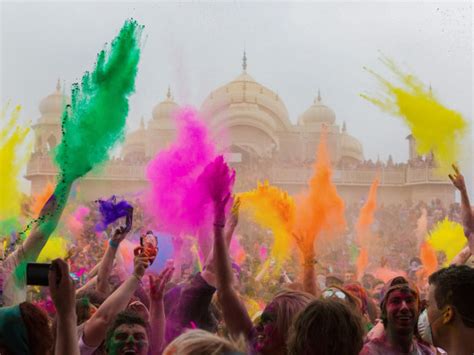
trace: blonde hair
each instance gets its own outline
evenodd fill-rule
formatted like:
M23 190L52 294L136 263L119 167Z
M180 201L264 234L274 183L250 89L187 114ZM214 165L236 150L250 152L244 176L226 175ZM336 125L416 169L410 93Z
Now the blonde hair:
M241 337L236 341L223 338L203 330L196 329L194 330L189 330L182 334L171 342L165 349L163 353L165 355L214 355L221 354L225 352L241 352L245 354L247 353L247 348L244 339Z

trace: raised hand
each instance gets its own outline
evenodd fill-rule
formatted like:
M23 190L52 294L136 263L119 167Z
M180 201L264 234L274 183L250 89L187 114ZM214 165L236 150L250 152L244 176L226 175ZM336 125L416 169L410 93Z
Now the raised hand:
M239 217L240 204L241 202L239 197L235 197L233 203L232 209L231 211L230 222L229 220L230 227L234 228L236 227L238 223Z
M63 316L66 315L74 314L75 310L75 289L74 282L69 274L69 267L67 263L61 259L56 259L52 262L48 277L49 281L49 288L53 302L59 314Z
M454 171L454 175L450 174L448 176L452 182L453 184L459 191L464 192L466 191L466 187L464 178L459 169L455 164L452 164L452 167Z
M150 299L153 301L159 301L163 300L165 288L169 281L170 281L174 271L174 267L168 266L156 277L149 275L150 291Z
M140 279L143 277L149 264L149 258L143 253L139 253L141 254L136 255L134 259L134 275Z

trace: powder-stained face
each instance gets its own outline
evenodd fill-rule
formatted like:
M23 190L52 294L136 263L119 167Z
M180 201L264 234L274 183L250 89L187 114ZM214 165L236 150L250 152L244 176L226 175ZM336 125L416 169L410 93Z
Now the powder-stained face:
M255 345L255 350L262 354L271 354L275 348L279 346L280 341L280 337L276 330L277 315L276 310L274 304L270 303L265 309L260 318L260 320L256 328L257 333L257 337Z
M108 355L147 355L149 347L149 342L145 327L138 324L123 324L116 328L108 346Z
M402 289L403 290L395 290L390 293L387 300L386 306L388 325L389 329L397 333L409 333L414 331L419 312L417 298L411 291Z

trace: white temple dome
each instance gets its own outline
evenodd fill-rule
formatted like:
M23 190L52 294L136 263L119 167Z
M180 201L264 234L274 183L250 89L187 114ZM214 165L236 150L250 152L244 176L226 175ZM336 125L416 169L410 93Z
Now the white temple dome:
M313 105L306 110L300 117L298 120L298 125L307 125L323 123L329 125L334 125L336 118L334 111L329 107L324 104L321 99L320 93L318 91L318 96L314 101Z
M363 151L363 147L361 143L356 138L352 136L347 133L345 123L341 135L341 158L347 157L352 158L359 161L363 161L364 159Z
M278 130L291 129L291 122L289 121L288 112L284 104L277 94L263 85L255 81L253 77L247 73L246 58L244 53L243 70L241 74L225 85L219 87L211 92L204 101L201 107L201 112L204 118L212 120L224 110L233 107L238 107L244 111L258 112L268 114L269 122L265 122L266 125L271 126Z
M70 103L70 98L62 94L59 80L58 79L55 92L54 92L41 100L39 106L39 111L41 112L42 116L53 115L57 116L62 114L64 106L65 105Z
M166 99L158 104L153 108L152 114L153 120L169 120L172 116L172 115L179 107L179 105L175 102L174 101L170 91L169 87L167 92Z

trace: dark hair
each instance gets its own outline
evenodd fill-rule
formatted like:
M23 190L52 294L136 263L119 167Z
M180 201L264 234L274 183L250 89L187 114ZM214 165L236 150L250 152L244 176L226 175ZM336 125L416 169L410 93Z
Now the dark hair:
M150 325L136 312L127 309L127 310L120 312L116 317L114 321L107 331L106 340L106 348L108 347L113 336L115 330L123 324L134 325L136 324L144 327L147 333L149 339L151 339L151 332Z
M288 343L288 355L330 355L334 354L353 355L357 355L362 350L364 331L362 321L360 316L347 304L336 300L328 299L320 299L312 302L299 314L290 333Z
M89 303L90 303L98 307L106 300L107 296L102 293L92 289L85 289L87 290L80 291L76 296L76 300L78 300L82 298L87 298Z
M19 305L21 316L26 328L30 352L33 355L44 355L49 354L53 346L53 335L49 323L48 314L40 308L28 302L24 302Z
M474 304L472 301L474 298L474 269L471 268L465 265L454 265L441 269L429 276L429 283L435 286L435 292L434 296L438 307L440 309L447 305L452 305L460 316L465 326L470 328L474 328Z

